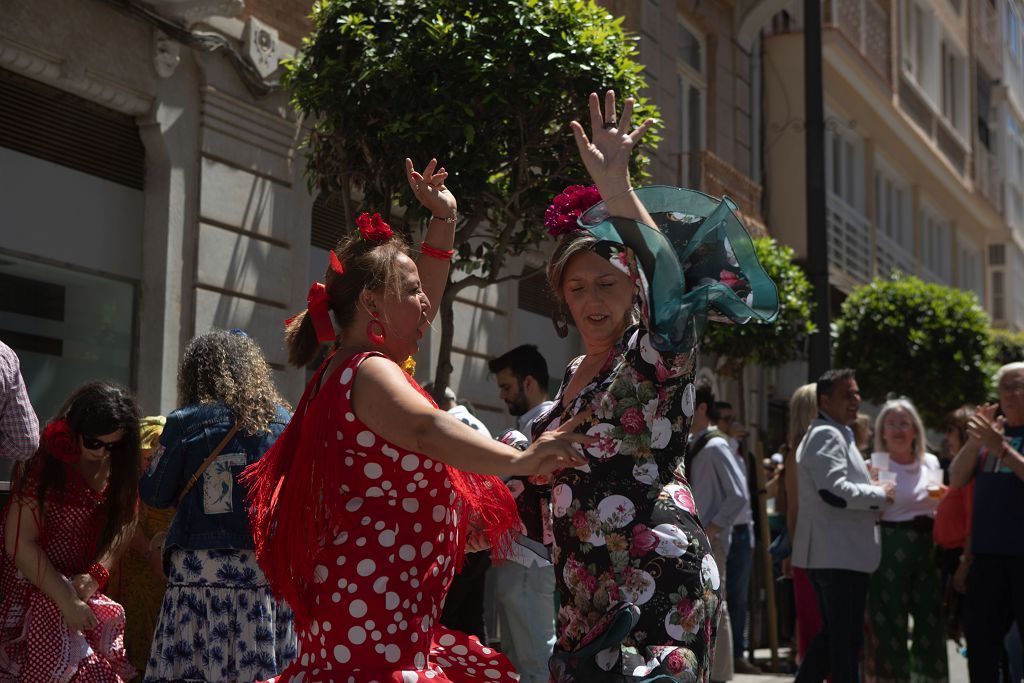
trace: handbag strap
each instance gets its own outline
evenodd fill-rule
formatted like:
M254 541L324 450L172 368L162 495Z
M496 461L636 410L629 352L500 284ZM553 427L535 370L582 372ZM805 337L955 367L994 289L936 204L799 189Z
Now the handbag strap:
M207 457L200 465L179 494L177 500L176 505L180 505L182 501L206 470L218 456L238 431L240 426L236 422L218 445Z

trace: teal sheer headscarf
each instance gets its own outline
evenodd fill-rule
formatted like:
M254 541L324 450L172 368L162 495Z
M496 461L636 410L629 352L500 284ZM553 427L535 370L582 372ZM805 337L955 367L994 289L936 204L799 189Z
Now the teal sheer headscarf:
M638 268L653 346L662 351L690 348L699 341L708 318L741 324L754 320L771 323L779 313L778 289L758 261L750 235L737 216L735 203L727 197L720 200L697 191L667 186L649 186L633 190L658 226L658 230L634 220L610 216L604 201L590 208L579 219L579 225L601 242L622 245L632 253Z

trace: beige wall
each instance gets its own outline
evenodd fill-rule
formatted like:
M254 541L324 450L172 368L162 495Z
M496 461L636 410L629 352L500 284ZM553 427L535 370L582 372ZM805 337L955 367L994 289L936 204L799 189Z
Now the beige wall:
M752 93L750 55L735 44L733 7L731 3L700 3L641 0L599 0L614 14L625 17L625 26L640 37L640 62L644 64L649 87L647 95L660 106L664 124L661 130L663 140L653 155L652 173L654 183L676 184L678 176L681 130L678 84L678 24L680 16L704 42L705 126L705 147L749 177L757 174L752 168L753 148L756 142L752 133Z

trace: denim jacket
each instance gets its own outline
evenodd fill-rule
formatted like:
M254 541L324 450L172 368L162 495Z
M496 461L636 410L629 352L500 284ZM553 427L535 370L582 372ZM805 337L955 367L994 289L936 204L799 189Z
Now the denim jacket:
M251 436L237 433L205 471L178 507L164 545L165 560L172 547L188 550L209 549L252 549L254 544L245 506L246 489L236 480L244 467L259 460L284 430L291 415L279 405L269 431ZM232 427L234 419L226 404L213 404L192 404L172 412L168 417L157 450L139 484L140 497L145 504L155 508L173 507L180 492L202 463L217 446Z

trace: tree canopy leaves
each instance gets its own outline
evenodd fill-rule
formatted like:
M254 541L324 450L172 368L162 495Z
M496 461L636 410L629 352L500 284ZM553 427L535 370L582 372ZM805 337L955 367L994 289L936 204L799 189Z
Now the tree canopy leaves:
M979 403L987 399L993 360L988 317L973 293L924 282L916 277L903 276L890 280L877 279L853 292L842 305L841 314L836 323L835 366L855 368L862 396L878 404L892 394L906 396L912 400L928 424L938 425L944 413L966 403Z
M615 88L621 101L630 94L638 98L635 120L658 115L653 105L637 95L645 85L635 40L607 10L587 0L322 0L313 7L314 32L288 67L286 82L293 92L295 105L312 118L313 130L308 141L308 172L311 185L321 193L346 195L345 209L349 219L358 210L390 211L393 204L415 206L401 164L408 155L420 168L435 155L451 174L447 181L459 201L461 219L456 240L456 269L494 281L507 257L539 243L543 236L542 215L553 196L569 184L587 180L567 123L575 117L589 127L585 100L589 92ZM641 152L634 158L633 173L639 177L647 160ZM656 136L648 135L645 144L655 144ZM352 186L360 191L349 197Z
M760 237L753 240L758 259L779 290L779 316L771 323L749 323L745 325L733 325L709 323L706 329L703 344L704 349L725 357L730 361L725 367L737 372L747 363L776 366L803 356L808 336L816 331L811 318L811 285L802 269L793 262L794 252L790 247L780 244L770 237Z

